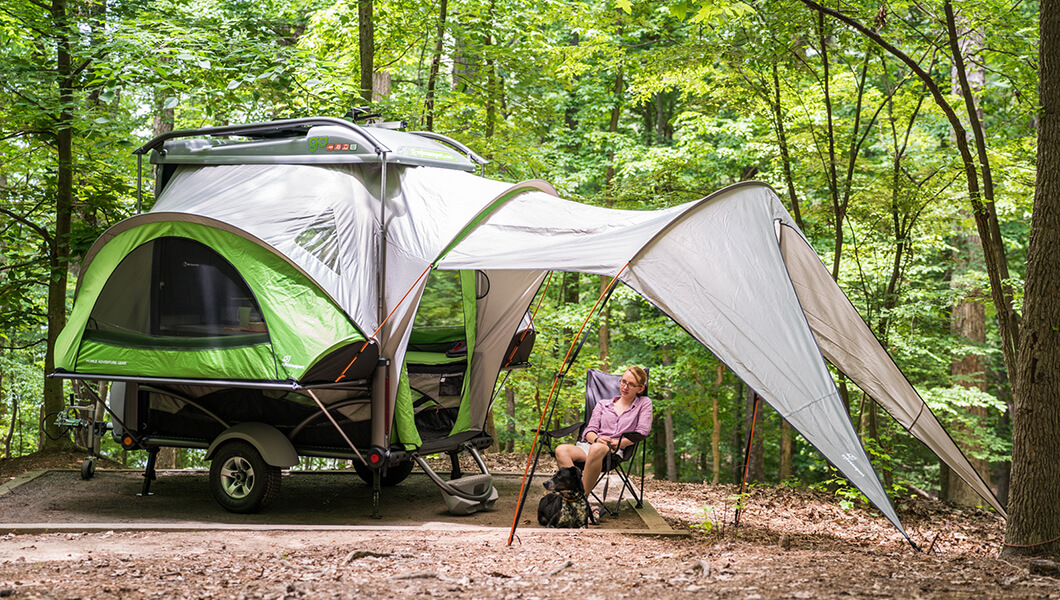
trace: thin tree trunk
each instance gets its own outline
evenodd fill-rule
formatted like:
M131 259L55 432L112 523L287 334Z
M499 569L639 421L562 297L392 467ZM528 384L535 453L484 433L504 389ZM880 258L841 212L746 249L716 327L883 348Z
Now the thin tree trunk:
M741 381L736 385L737 391L734 402L734 419L736 424L732 438L732 447L731 464L733 465L732 482L737 485L741 484L743 477L743 469L745 462L745 453L746 439L744 425L744 417L745 397L748 387Z
M985 324L985 307L977 300L983 294L976 285L968 283L968 274L981 268L981 257L976 250L980 248L980 242L973 232L963 231L955 245L962 256L950 285L961 294L952 312L952 332L972 344L982 346L986 343ZM980 353L970 353L963 356L955 356L951 364L951 375L955 383L964 387L986 391L985 357ZM964 506L975 506L981 503L978 494L950 469L943 464L940 470L940 498ZM989 462L969 456L970 463L989 485L990 479ZM974 418L985 418L987 413L984 407L967 406L958 409ZM973 453L977 449L973 446L965 448L966 453Z
M509 453L515 451L516 423L516 399L514 389L510 386L505 386L506 413L508 418L506 429L508 437L504 450Z
M55 342L66 321L66 298L70 249L70 233L73 204L73 113L74 87L70 37L71 33L66 0L53 0L51 7L52 22L55 28L57 72L59 85L59 108L55 122L57 161L54 235L49 246L49 261L50 275L47 292L47 343L45 361L45 375L55 372ZM45 415L63 411L64 404L62 380L46 377L44 381L44 401L42 410ZM69 436L62 436L51 418L45 425L46 435L41 435L40 449L56 449L72 446Z
M358 25L360 68L360 88L361 96L366 104L371 104L373 100L374 46L374 0L358 0Z
M16 424L18 422L19 414L18 396L14 394L11 394L11 412L9 428L4 440L4 458L12 458L11 447Z
M721 435L722 431L720 417L719 403L718 396L720 393L725 367L719 363L717 369L717 378L715 384L716 391L713 395L712 402L712 444L713 474L712 483L716 484L720 483L721 465Z
M617 133L623 104L624 80L624 69L620 66L617 72L612 92L612 96L613 106L611 112L608 131L611 135ZM608 161L605 173L605 189L610 191L615 173L614 162L615 155L613 148L609 144Z
M774 127L778 143L784 175L794 219L800 230L804 230L800 204L794 183L791 165L791 161L784 121L783 108L781 102L781 89L778 68L775 60L772 64L773 87L774 97L771 103L773 109Z
M779 481L783 482L791 478L792 474L793 438L793 430L791 426L787 421L782 419L781 424L780 464L779 471Z
M677 481L677 473L675 439L672 410L669 408L672 404L672 392L664 387L661 396L663 400L662 405L667 407L664 414L664 427L666 438L666 456L668 481ZM672 364L669 345L663 345L661 348L661 362L664 367L668 366Z
M427 131L433 131L434 127L435 105L435 93L443 48L447 14L447 0L440 0L438 25L436 33L436 43L429 74L425 102L425 118Z
M653 475L656 480L669 480L670 476L667 470L666 439L665 425L662 427L653 427L651 435L652 439L652 444L651 446L653 450L651 463L652 467Z
M677 481L677 471L673 419L672 412L667 410L664 415L664 424L666 451L667 481Z
M488 15L487 30L483 33L486 59L487 82L486 99L486 122L485 137L488 139L493 137L497 118L497 106L499 98L499 85L495 62L492 51L493 41L493 32L496 1L491 0L488 9Z

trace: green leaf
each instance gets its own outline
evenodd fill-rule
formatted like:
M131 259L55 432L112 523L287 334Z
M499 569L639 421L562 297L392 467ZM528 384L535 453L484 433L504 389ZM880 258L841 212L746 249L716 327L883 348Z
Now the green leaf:
M616 6L621 10L627 14L632 14L632 5L630 0L616 0Z
M230 81L226 88L229 90L233 90L237 88L242 84L242 80L238 79L237 79Z
M172 109L179 105L179 99L176 97L171 96L171 97L166 98L163 104L163 108L169 110L167 109Z

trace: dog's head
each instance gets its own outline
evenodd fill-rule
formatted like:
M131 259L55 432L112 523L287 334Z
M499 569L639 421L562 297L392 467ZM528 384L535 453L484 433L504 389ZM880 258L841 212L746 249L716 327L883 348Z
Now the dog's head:
M547 491L557 493L565 497L572 498L576 498L584 496L584 488L582 482L582 474L580 469L576 467L566 467L559 469L551 479L545 481L543 485Z

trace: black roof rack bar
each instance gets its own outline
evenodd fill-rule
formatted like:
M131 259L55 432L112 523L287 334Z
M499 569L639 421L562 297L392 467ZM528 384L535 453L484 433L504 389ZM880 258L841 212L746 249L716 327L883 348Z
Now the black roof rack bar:
M479 155L465 145L458 141L445 135L427 131L411 131L409 133L437 141L444 143L464 153L472 161L481 166L488 165L490 161Z
M309 117L256 123L178 130L159 135L134 151L134 154L143 155L172 139L207 136L251 136L317 125L332 125L346 128L356 133L366 140L377 154L388 153L392 150L380 142L362 127L343 119L331 117Z

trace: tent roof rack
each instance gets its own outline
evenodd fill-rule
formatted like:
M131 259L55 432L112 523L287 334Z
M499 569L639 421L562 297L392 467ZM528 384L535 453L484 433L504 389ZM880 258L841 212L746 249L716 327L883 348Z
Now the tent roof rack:
M309 117L245 124L178 130L159 135L133 152L139 156L150 155L151 164L221 165L226 164L317 164L392 163L413 166L427 166L468 171L475 171L489 162L463 144L447 136L433 132L398 130L390 123L360 125L344 119L329 117Z

